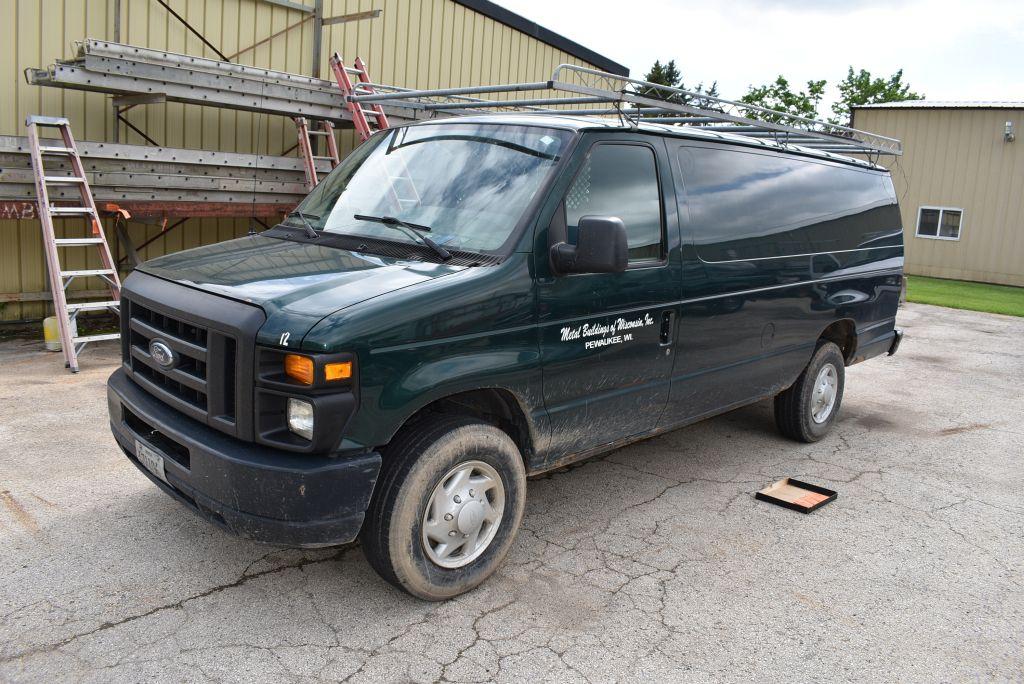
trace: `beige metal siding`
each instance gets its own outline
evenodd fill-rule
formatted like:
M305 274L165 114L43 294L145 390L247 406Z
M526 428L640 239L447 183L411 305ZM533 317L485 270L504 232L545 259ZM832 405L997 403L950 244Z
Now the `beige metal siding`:
M362 55L376 81L414 88L441 87L547 79L559 62L593 66L450 0L324 0L325 18L381 9L380 17L324 27L320 76L329 78L328 57L338 50L347 61ZM89 37L114 39L114 0L0 0L0 108L0 134L24 135L24 120L27 114L68 115L77 139L115 140L109 98L99 94L28 86L22 73L25 68L46 66L74 55L74 42ZM127 112L126 118L162 145L180 147L280 154L295 144L294 125L286 118L171 103L135 107ZM307 14L254 0L170 0L169 4L228 56L303 19ZM43 316L44 304L6 301L28 293L42 293L46 287L45 265L37 221L0 220L0 321ZM208 57L217 57L154 0L122 0L121 42ZM313 32L311 20L267 43L237 56L236 62L299 73L311 73ZM242 219L193 219L142 251L143 259L244 234L250 222ZM137 245L159 232L161 226L132 223L129 230ZM140 136L120 126L120 142L146 144ZM352 130L340 132L341 150L347 153L355 144ZM83 259L69 259L69 266L85 267ZM76 283L72 288L99 287L96 283Z
M1018 109L862 109L856 111L854 126L903 140L904 156L890 166L901 204L906 246L906 271L913 274L1024 286L1024 135L1024 110ZM960 239L956 241L915 237L918 211L921 206L963 208ZM1015 142L1004 142L1004 125L1011 120L1019 137Z

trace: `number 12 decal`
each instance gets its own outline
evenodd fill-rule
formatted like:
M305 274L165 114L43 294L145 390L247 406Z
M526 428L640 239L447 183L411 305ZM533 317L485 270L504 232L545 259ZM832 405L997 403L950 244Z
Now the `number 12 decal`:
M281 334L279 342L281 346L288 346L288 342L290 337L290 332L285 332Z

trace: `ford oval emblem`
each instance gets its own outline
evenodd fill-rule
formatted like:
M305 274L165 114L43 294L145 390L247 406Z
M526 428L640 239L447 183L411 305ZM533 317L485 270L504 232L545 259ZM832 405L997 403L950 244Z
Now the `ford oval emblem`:
M161 368L170 369L177 365L178 357L175 351L166 343L159 339L152 339L149 344L149 352L151 357Z

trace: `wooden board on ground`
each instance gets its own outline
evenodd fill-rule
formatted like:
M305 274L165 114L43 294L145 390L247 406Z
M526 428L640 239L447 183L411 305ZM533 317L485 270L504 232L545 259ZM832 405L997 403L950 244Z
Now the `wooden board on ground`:
M791 478L784 478L757 492L754 498L804 513L809 513L837 498L838 492Z

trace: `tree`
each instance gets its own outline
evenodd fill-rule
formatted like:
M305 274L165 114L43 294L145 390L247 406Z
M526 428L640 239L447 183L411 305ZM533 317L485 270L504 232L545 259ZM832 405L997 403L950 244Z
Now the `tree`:
M840 99L831 106L834 116L830 121L848 126L851 119L851 107L856 105L924 99L924 95L912 92L909 85L903 82L903 69L898 70L887 79L879 77L874 79L867 70L861 69L856 74L850 65L846 78L838 84Z
M747 94L740 98L740 102L793 115L817 119L817 110L824 92L826 80L807 81L807 91L793 92L787 79L780 75L773 83L757 87L750 86ZM746 111L746 117L778 123L784 121L784 117L758 111Z
M709 88L705 89L703 81L692 87L686 86L674 60L671 60L664 64L657 60L644 77L644 81L714 97L718 96L717 80ZM658 89L652 88L639 88L638 93L644 96L683 104L692 103L696 106L706 106L707 102L699 99L675 94L670 95Z
M686 89L690 91L715 98L719 97L719 94L717 81L713 81L709 88L705 89L703 82L698 83L697 85Z
M682 82L681 74L677 68L674 59L663 65L657 59L650 71L645 75L643 80L657 84L672 87L679 87Z

